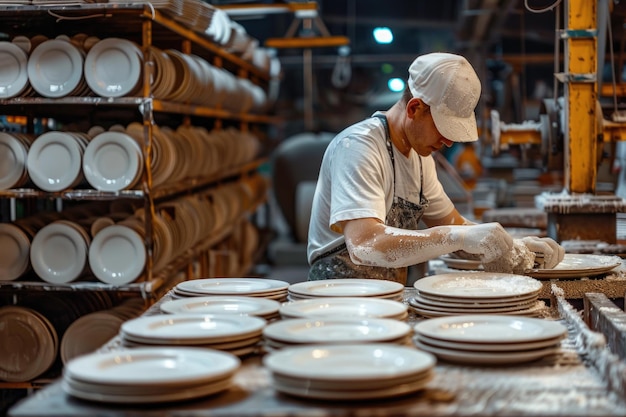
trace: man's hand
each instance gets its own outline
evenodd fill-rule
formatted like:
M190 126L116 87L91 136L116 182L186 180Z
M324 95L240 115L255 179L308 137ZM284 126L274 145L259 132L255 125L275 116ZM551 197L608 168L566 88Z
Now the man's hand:
M565 252L564 248L551 238L541 238L532 236L521 239L528 249L536 254L536 258L543 258L543 264L542 268L547 269L552 269L563 260Z

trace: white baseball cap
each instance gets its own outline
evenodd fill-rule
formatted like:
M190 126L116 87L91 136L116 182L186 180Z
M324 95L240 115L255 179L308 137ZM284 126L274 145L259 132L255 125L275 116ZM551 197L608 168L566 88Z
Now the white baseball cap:
M478 139L477 125L474 111L481 95L481 83L475 71L469 62L463 56L447 53L431 53L417 57L410 66L408 84L413 97L420 98L431 108L431 112L435 125L442 136L454 142L472 142Z

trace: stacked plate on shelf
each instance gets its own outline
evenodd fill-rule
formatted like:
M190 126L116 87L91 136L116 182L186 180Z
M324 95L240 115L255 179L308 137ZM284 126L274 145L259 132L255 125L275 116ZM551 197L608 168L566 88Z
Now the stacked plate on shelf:
M538 296L543 286L539 281L533 278L514 274L483 272L463 272L434 275L420 279L413 285L417 290L417 294L409 300L409 305L419 314L426 317L436 317L466 314L497 314L523 316L540 316L545 306L543 302L538 300Z
M85 355L71 360L63 369L62 387L65 392L80 399L109 403L125 403L148 404L186 400L218 393L227 390L232 385L232 378L241 365L240 359L228 353L209 349L179 347L173 348L151 347Z
M403 320L407 318L408 314L408 306L401 302L392 300L370 297L321 297L312 299L305 299L283 303L279 311L280 315L283 319L298 318L307 318L311 319L316 318L322 319L327 318L385 318L399 320Z
M425 320L414 326L414 341L419 349L434 354L440 359L452 362L479 365L504 365L527 362L557 354L560 349L560 341L567 336L567 329L559 322L536 318L493 315L462 315L451 317L442 317Z
M56 359L59 345L58 333L52 323L42 314L33 309L20 306L2 306L0 310L0 339L2 344L0 359L0 380L12 382L20 382L29 381L40 376L52 366Z
M287 297L289 283L284 281L260 278L207 278L184 281L176 285L173 290L173 297L192 297L214 295L233 295L266 298L281 301Z
M390 281L371 279L345 278L347 279L339 279L312 281L302 282L290 285L288 289L288 298L293 301L297 300L308 299L323 297L371 297L402 301L404 287L402 284Z
M241 356L254 352L258 343L262 338L262 331L266 324L264 319L252 316L225 314L158 314L160 315L144 316L124 322L120 329L122 344L127 347L166 346L185 346L202 347L225 351Z
M71 323L63 334L59 348L59 354L64 364L76 357L96 351L118 335L120 328L124 321L137 317L145 308L143 299L139 298L129 298L117 306L106 309L101 309L81 316Z
M226 314L249 315L260 317L268 321L275 319L279 317L280 302L274 300L257 297L239 296L206 296L204 297L190 297L172 300L164 301L159 307L163 313L174 314Z
M390 344L350 344L346 345L307 346L293 347L270 353L263 358L263 364L271 373L274 388L280 392L300 397L325 400L356 401L389 398L408 394L424 389L434 375L435 357L431 354L407 347Z
M263 330L263 334L267 348L278 349L292 346L318 344L333 344L352 343L356 344L365 343L381 343L410 344L411 327L406 323L399 320L370 318L371 319L340 318L314 319L293 319L278 321L268 325Z

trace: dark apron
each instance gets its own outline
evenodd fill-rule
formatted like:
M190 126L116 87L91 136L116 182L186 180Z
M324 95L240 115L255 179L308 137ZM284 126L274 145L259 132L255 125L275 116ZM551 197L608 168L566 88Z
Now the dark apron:
M328 251L315 259L309 269L308 281L344 278L367 278L393 281L407 285L407 268L390 268L371 266L357 265L352 262L345 243L343 243L337 247ZM423 194L423 172L420 156L420 204L414 204L395 195L395 162L387 118L383 115L374 115L381 120L385 128L387 149L391 159L394 176L394 189L393 202L385 220L385 225L404 229L417 230L421 218L429 203Z

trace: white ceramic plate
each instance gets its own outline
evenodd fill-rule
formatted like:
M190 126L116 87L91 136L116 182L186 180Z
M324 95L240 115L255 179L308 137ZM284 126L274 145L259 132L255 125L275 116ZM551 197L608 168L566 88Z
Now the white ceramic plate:
M304 318L278 321L267 325L263 330L264 337L284 343L318 343L322 344L329 343L369 343L384 342L401 338L410 334L411 328L408 324L397 320L372 318L368 319L344 319L340 318L332 319L310 319Z
M478 298L480 297L470 298L456 297L452 298L448 297L443 297L422 293L417 294L416 297L434 305L454 306L461 307L484 306L490 306L488 307L498 306L529 303L537 300L539 294L535 292L527 295L516 297L503 297L502 299L488 298Z
M80 83L83 75L83 64L84 60L80 51L71 43L63 40L52 39L43 42L36 47L31 53L29 58L27 67L28 77L33 88L41 95L45 97L57 98L66 96L73 92Z
M436 304L432 304L426 300L422 299L418 294L415 297L409 300L409 304L414 307L432 310L462 314L470 314L475 313L479 314L492 313L503 313L528 309L534 306L537 302L537 300L533 300L520 304L516 302L506 305L492 306L494 307L484 306L477 306L458 304L444 305L444 303Z
M68 225L58 222L53 222L39 230L31 243L30 259L34 272L43 280L50 283L60 284L72 282L81 276L87 264L88 247L84 237L79 231Z
M28 84L28 75L27 71L28 57L25 51L15 44L11 42L4 41L0 43L0 62L2 62L2 71L0 71L0 98L11 98L17 96L24 91Z
M220 314L203 315L193 314L164 314L162 315L144 316L125 322L121 328L123 334L135 337L156 340L173 340L195 342L213 342L240 339L246 338L261 332L266 323L264 319L252 316Z
M105 311L86 314L73 321L63 334L59 351L63 363L67 363L69 360L81 355L94 352L118 334L119 328L123 322L123 319Z
M0 189L4 190L13 188L23 180L24 176L27 171L26 167L28 150L22 141L8 133L0 132Z
M545 303L537 300L536 304L529 308L506 312L492 313L483 313L486 314L494 314L510 316L518 316L538 318L543 317L543 313L545 309ZM481 314L473 311L468 313L451 312L433 309L427 309L427 308L411 306L412 309L418 314L424 317L433 318L455 316L462 314Z
M567 335L567 329L559 322L542 319L525 317L515 317L500 315L456 315L458 316L436 318L423 321L414 326L415 333L441 340L458 342L483 343L521 343L553 339Z
M147 385L139 384L125 385L103 384L78 380L72 378L66 374L63 375L63 381L70 387L80 391L86 391L94 393L109 395L132 396L143 396L164 394L169 395L171 392L181 390L194 389L201 385L221 385L227 382L232 382L233 376L233 372L223 377L206 382L203 381L199 383L192 381L188 384L184 383L171 385Z
M64 372L69 377L75 380L100 384L125 385L158 386L169 385L174 389L177 385L208 382L222 378L235 372L241 365L240 360L229 353L208 349L181 347L172 348L156 347L152 348L140 348L102 353L87 354L69 361L64 368Z
M99 134L90 141L85 150L83 158L83 171L86 179L93 188L103 191L119 191L133 187L139 180L143 166L142 152L136 141L125 133L108 131Z
M10 345L3 349L4 354L0 358L0 378L5 381L16 382L29 381L39 376L51 366L56 356L56 348L51 330L34 310L18 306L5 306L0 308L0 340L13 340ZM22 349L15 349L19 345Z
M356 380L360 381L376 379L385 380L420 374L434 367L436 360L434 356L425 352L421 352L409 347L372 343L373 344L317 345L294 347L270 353L263 358L263 363L270 371L297 378L308 379L338 380L349 381Z
M428 345L419 341L414 341L418 348L435 355L440 359L452 362L473 365L508 365L522 363L537 360L547 356L556 354L560 351L560 347L551 347L529 350L528 351L496 352L468 351L442 348Z
M465 270L483 270L483 267L481 261L477 260L464 259L456 258L452 256L448 255L443 255L438 258L441 260L450 268L460 269Z
M94 238L89 248L89 264L93 273L100 281L114 285L123 285L131 283L141 276L144 269L147 256L145 243L141 235L131 228L121 225L111 225L101 230Z
M416 392L424 388L432 378L432 374L428 376L413 381L395 385L390 387L357 390L317 389L306 387L300 387L292 384L288 384L275 381L274 388L278 391L295 396L312 399L331 400L364 400L390 398Z
M51 131L38 136L33 142L29 150L27 158L27 167L30 178L36 186L43 190L52 192L65 190L75 185L82 175L82 158L83 150L76 140L70 135L63 132Z
M106 38L95 44L89 51L85 60L85 78L88 85L96 94L102 97L122 97L132 92L138 84L142 71L142 52L133 42L122 38Z
M242 295L271 293L283 290L289 287L289 283L283 281L259 278L211 278L209 279L198 279L186 281L180 283L175 287L184 292L200 294L233 295Z
M0 223L0 248L3 248L0 252L0 281L12 281L20 277L30 267L30 261L29 259L31 242L27 235L18 227L9 223Z
M256 297L234 296L208 296L206 297L196 297L185 299L171 300L163 302L160 306L160 310L165 313L174 314L241 314L259 316L266 316L277 313L281 307L279 301Z
M64 380L62 383L62 389L68 394L81 399L99 402L117 404L151 404L186 400L198 398L218 393L227 390L232 384L232 380L221 381L217 383L206 384L190 387L183 389L173 389L168 392L162 393L141 395L139 394L108 394L96 391L82 390L75 386Z
M353 380L348 384L346 381L339 381L319 379L305 379L298 377L293 377L274 372L271 375L273 381L280 384L300 388L306 388L318 390L352 391L365 390L375 390L393 387L402 384L420 381L421 380L430 380L434 375L435 371L431 368L424 371L402 377L392 378L387 379Z
M289 286L289 292L299 296L314 296L318 297L327 296L343 297L358 296L367 296L371 297L382 296L398 293L403 291L404 287L402 284L390 281L371 279L338 279L302 282L293 284Z
M421 334L417 336L417 340L429 345L446 349L463 350L487 352L505 352L530 350L544 348L555 347L559 346L563 337L559 336L555 338L538 341L517 343L477 343L455 342L431 338Z
M311 299L294 301L283 304L280 308L280 314L284 316L306 318L347 318L351 317L366 318L382 318L401 317L406 313L408 308L406 304L396 301L377 298L359 297L323 297Z
M451 273L428 276L416 281L414 287L421 293L451 298L459 297L464 298L495 298L518 297L539 292L542 288L542 283L533 278L520 275L502 273L482 272L465 272L461 273Z
M545 279L562 278L578 278L592 276L606 273L621 265L622 262L620 257L616 256L585 254L565 254L564 258L554 269L532 269L526 274L535 278Z

